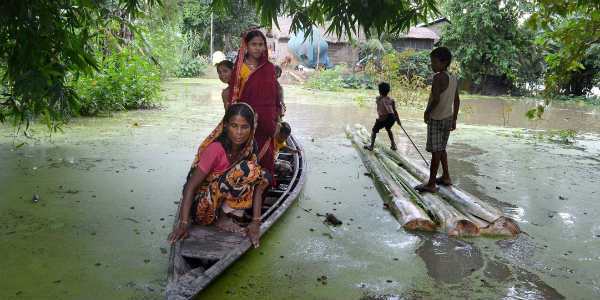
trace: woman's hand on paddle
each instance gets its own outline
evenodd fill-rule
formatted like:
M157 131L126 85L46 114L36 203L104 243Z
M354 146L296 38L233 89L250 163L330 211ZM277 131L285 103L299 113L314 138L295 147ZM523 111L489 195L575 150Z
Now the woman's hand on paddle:
M189 226L188 225L183 223L179 223L179 224L175 230L169 235L168 239L169 243L173 244L179 240L182 240L188 237L189 233L188 230Z
M260 221L252 221L247 227L247 233L250 240L254 247L254 248L258 248L259 246L260 226Z

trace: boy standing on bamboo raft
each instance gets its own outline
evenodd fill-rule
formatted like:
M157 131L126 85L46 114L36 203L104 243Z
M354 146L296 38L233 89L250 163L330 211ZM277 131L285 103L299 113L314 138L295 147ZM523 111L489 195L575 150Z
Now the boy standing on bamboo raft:
M372 151L374 147L375 140L378 132L383 128L387 131L391 144L391 148L394 152L397 149L391 129L396 121L400 125L400 120L395 107L395 101L387 95L390 93L390 86L387 82L382 82L378 85L379 95L376 99L377 112L378 116L372 129L371 140L371 145L364 145L364 149Z
M428 181L415 187L416 190L423 192L437 192L438 184L450 186L452 183L448 169L448 162L446 148L450 132L456 129L456 123L460 102L457 86L457 78L446 71L451 62L452 57L449 49L445 47L438 47L431 52L430 56L432 69L435 73L433 79L432 88L427 107L424 113L424 120L427 125L427 135L426 150L432 153L430 168L430 175ZM440 162L441 162L443 172L441 177L436 177Z

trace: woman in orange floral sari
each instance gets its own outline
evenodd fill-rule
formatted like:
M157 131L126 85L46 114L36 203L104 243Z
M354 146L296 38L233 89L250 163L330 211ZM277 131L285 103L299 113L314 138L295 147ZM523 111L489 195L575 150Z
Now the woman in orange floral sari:
M170 243L186 238L191 220L197 223L206 225L216 223L216 226L226 231L243 232L247 234L255 247L259 246L259 233L261 216L262 196L269 183L262 169L257 162L261 154L257 154L257 147L253 139L256 128L256 120L254 110L246 103L237 103L229 106L222 122L222 129L221 134L205 147L200 147L188 176L183 192L183 197L180 208L178 225L169 236ZM251 223L244 229L240 224L244 225L245 211L252 209Z

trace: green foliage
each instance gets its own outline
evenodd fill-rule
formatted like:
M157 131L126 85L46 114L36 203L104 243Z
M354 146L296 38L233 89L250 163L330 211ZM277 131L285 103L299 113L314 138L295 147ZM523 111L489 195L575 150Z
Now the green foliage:
M321 70L316 72L309 78L305 84L306 88L331 91L339 91L343 89L373 89L374 87L371 77L364 73L353 73L344 65L338 65L333 68Z
M427 17L438 14L435 0L397 0L393 1L387 0L352 1L326 0L316 0L312 1L296 0L277 1L267 0L248 0L249 3L256 7L260 16L261 23L271 28L274 22L277 26L277 15L284 15L292 17L291 31L296 32L301 31L312 32L313 25L324 25L326 20L329 24L328 31L333 32L340 36L344 33L357 32L361 27L367 34L373 29L379 33L388 32L398 33L421 21L426 21ZM222 11L232 11L231 1L223 0L213 0L213 7Z
M5 92L0 97L0 122L11 116L17 126L24 123L28 126L30 122L40 115L49 128L57 129L59 125L70 117L74 107L78 103L76 95L72 88L68 86L66 79L69 74L90 73L99 66L92 46L96 34L106 28L105 24L114 20L121 22L123 30L131 24L123 16L136 17L141 7L154 5L159 1L155 0L83 1L71 0L55 1L51 0L5 0L0 3L0 64L7 67L2 75L5 84ZM113 14L111 8L115 8L120 14Z
M373 38L363 42L359 43L355 43L359 50L358 56L360 61L365 65L367 61L374 60L379 60L383 55L387 51L386 46L392 46L388 43L384 44L380 39Z
M569 129L565 129L567 130L558 130L552 131L548 134L548 138L549 140L558 142L564 144L571 144L575 142L575 140L577 133L575 130Z
M178 32L178 26L174 23L168 23L158 22L154 24L150 23L153 20L147 20L148 25L145 26L140 30L145 38L148 46L149 54L156 59L160 66L161 76L163 78L176 76L177 72L183 45L183 39Z
M559 95L568 95L569 97L586 96L591 90L594 87L600 86L600 44L594 44L585 50L584 56L581 60L581 68L566 72L567 73L556 73L558 71L549 66L549 74L546 83L548 84L547 95L555 98ZM552 63L557 56L558 53L547 54L546 59Z
M220 37L214 40L214 50L222 50L226 52L235 50L239 47L240 37L242 33L250 27L258 25L259 21L254 8L247 4L247 1L240 0L228 1L230 11L220 10L213 10L210 5L212 1L202 0L188 0L183 2L183 7L181 29L182 33L186 36L186 53L191 57L209 54L210 46L210 20L211 12L213 12L213 33L215 37Z
M535 121L533 120L538 120L542 119L545 110L545 106L541 104L538 104L535 108L529 109L526 113L526 117L530 120Z
M542 59L540 51L535 45L533 32L524 27L519 25L519 20L527 12L527 8L518 0L499 1L495 0L449 0L446 9L452 24L444 29L441 43L452 50L453 56L460 66L463 78L478 85L489 79L495 79L506 82L509 88L522 92L529 86L535 86L539 84L543 68Z
M567 145L575 143L577 136L577 131L572 129L554 130L541 131L535 130L534 131L525 129L517 129L512 132L512 134L500 134L503 136L511 137L521 139L533 139L539 141L544 141Z
M318 71L309 78L305 84L309 88L321 90L338 91L342 89L343 85L343 76L342 74L344 70L343 66L338 65L334 68Z
M73 85L79 99L76 112L82 115L94 115L122 110L154 107L160 91L160 72L159 67L129 47L119 51L114 51L105 57L100 63L100 71L90 74L85 74L74 80Z
M194 58L192 57L185 56L181 58L181 59L176 73L177 77L190 78L194 77L198 77L204 74L205 69L210 65L209 60L206 56L202 56Z
M399 53L398 60L399 58L399 72L409 77L417 76L424 79L428 78L432 76L431 64L429 55L431 51L417 51L410 49Z
M415 58L415 56L422 56L422 54L416 54L413 50L401 52L391 51L385 54L379 64L373 61L367 64L366 71L373 80L375 85L383 81L388 82L391 87L390 96L397 100L398 104L408 106L421 106L427 99L427 94L426 81L425 77L420 77L420 73L427 77L424 64L418 65L419 58Z
M547 50L545 60L548 65L548 73L545 79L546 91L550 94L572 93L579 94L585 93L586 85L578 92L568 89L571 84L578 81L576 74L595 69L598 73L598 54L589 53L591 48L598 47L600 40L600 2L596 0L581 0L577 1L565 0L537 0L534 5L535 9L528 22L531 27L542 31L537 42ZM596 61L592 65L590 61L585 61L591 57Z
M371 89L376 88L371 78L367 74L363 73L351 73L342 77L342 87L350 89Z

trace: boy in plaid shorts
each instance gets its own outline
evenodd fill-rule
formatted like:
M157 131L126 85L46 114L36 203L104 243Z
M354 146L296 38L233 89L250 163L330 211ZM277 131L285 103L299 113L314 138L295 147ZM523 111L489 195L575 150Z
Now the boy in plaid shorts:
M427 137L426 150L432 153L432 157L430 165L430 175L428 181L415 187L416 190L423 192L436 192L439 184L448 186L452 184L448 169L448 162L446 148L450 132L456 129L456 123L460 102L457 85L457 78L446 71L452 59L451 52L445 47L438 47L431 52L430 56L432 69L435 73L433 79L432 88L427 107L424 114L424 120L427 125ZM441 177L436 178L440 162L441 162L443 172Z

